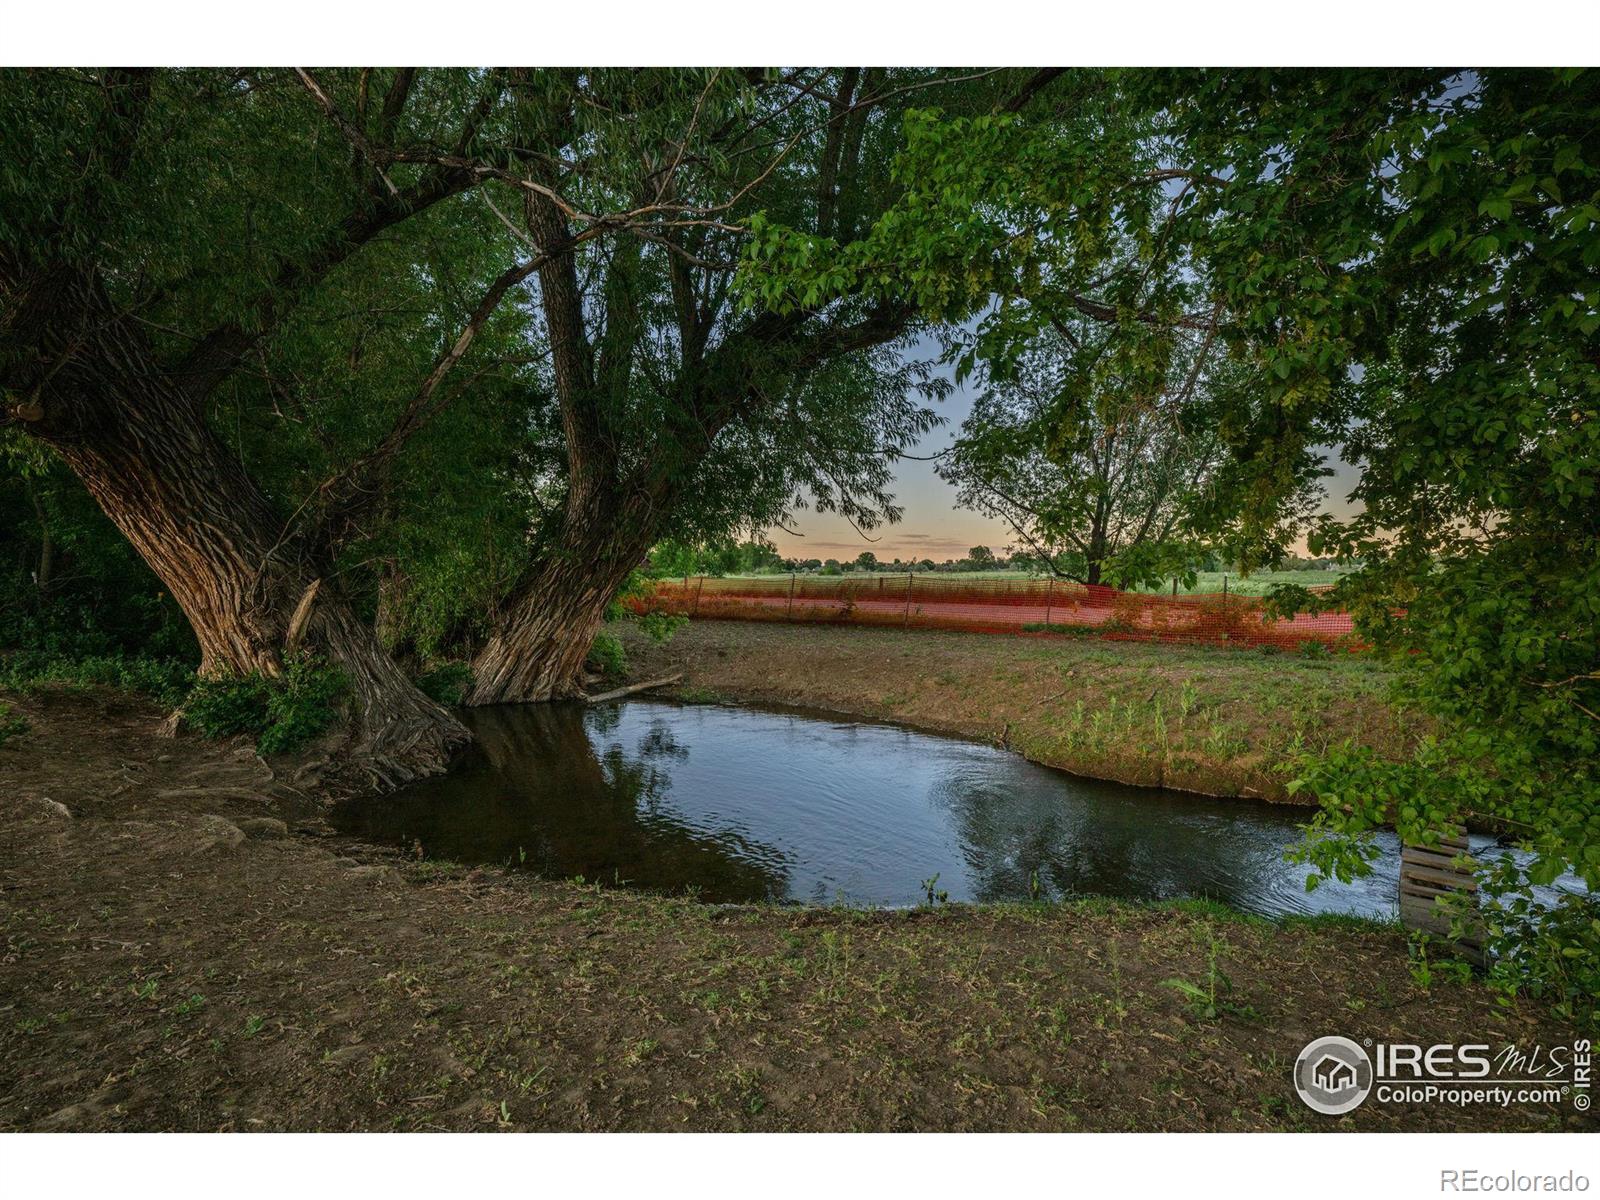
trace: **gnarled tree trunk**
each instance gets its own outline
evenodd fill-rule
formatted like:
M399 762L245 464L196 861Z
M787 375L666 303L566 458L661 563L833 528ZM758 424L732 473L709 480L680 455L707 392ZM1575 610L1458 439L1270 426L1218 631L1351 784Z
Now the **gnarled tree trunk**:
M295 610L324 571L285 542L283 524L239 461L207 426L199 402L156 365L141 330L110 308L92 278L63 273L53 278L33 278L10 294L29 301L12 333L30 335L44 365L12 414L57 451L173 595L194 629L202 653L201 672L281 672ZM463 725L413 686L335 590L319 585L297 636L298 644L322 654L347 672L355 702L351 749L388 785L443 769L453 751L470 739Z
M580 696L584 662L610 602L656 539L656 522L631 505L604 515L597 505L587 517L570 506L562 545L529 569L497 616L492 634L473 661L474 684L465 701L471 705L546 701Z

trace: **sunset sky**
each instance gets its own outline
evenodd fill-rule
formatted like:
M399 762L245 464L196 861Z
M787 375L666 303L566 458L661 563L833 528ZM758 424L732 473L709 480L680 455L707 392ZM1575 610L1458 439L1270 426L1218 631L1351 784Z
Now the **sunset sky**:
M937 562L965 557L971 546L986 545L997 553L1014 540L1005 523L956 506L956 489L936 475L934 462L901 460L895 472L896 482L891 490L906 514L898 524L881 526L869 535L876 541L868 541L840 516L808 510L796 513L791 526L803 536L795 536L781 529L767 530L767 535L784 557L850 560L869 549L881 560L929 558ZM959 387L935 408L945 422L918 442L911 453L926 457L950 446L971 408L972 398L967 389Z
M937 562L965 557L971 546L984 545L999 554L1016 540L1005 523L956 506L956 489L938 477L933 462L901 460L895 471L896 482L891 489L905 514L899 523L878 527L867 540L840 516L807 510L796 513L790 525L800 536L775 528L765 533L784 557L851 560L867 549L884 561L928 558ZM932 455L952 444L972 406L972 393L959 385L935 408L945 422L925 436L910 452L922 456ZM1356 471L1330 455L1335 475L1324 481L1328 494L1325 509L1343 513L1351 509L1345 498L1356 481ZM1305 553L1303 542L1296 550Z

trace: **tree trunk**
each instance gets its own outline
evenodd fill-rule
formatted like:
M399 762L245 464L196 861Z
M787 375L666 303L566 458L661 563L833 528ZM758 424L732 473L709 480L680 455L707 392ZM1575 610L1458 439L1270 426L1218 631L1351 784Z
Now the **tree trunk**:
M657 521L646 514L660 510L648 505L606 513L593 506L586 513L569 506L562 545L534 566L514 590L496 622L492 634L473 661L474 684L465 701L471 705L544 701L580 695L583 665L610 602L655 540Z
M54 575L54 543L47 513L32 480L24 476L26 492L35 512L38 521L41 543L34 579L36 589L41 595L49 591Z
M488 640L473 661L474 684L465 701L471 705L543 701L580 696L584 662L604 617L605 610L638 559L637 554L624 566L596 566L564 553L543 563L515 590Z
M15 411L32 433L51 444L173 595L194 629L202 654L201 673L248 672L281 673L292 615L323 570L283 546L283 525L239 461L212 433L194 399L156 366L140 331L108 311L91 280L62 284L27 315L37 320L55 314L78 335L55 351L56 363L33 390L33 400ZM323 586L315 597L299 641L343 668L349 677L354 704L351 751L388 785L442 770L454 750L470 739L463 725L417 690L383 651L375 636L334 590Z

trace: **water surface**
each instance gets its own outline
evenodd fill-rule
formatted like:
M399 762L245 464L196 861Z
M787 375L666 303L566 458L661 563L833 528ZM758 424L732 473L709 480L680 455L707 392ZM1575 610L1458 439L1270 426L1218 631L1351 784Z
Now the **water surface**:
M509 864L549 875L695 894L710 902L772 900L893 906L926 901L927 879L954 901L1026 900L1035 879L1046 897L1092 894L1141 899L1211 898L1260 915L1319 912L1393 916L1399 846L1389 834L1375 874L1351 885L1327 884L1307 894L1304 869L1283 860L1309 810L1087 780L988 746L889 726L794 712L637 699L603 706L533 705L471 710L464 715L478 742L451 774L342 809L335 819L346 832L458 862Z

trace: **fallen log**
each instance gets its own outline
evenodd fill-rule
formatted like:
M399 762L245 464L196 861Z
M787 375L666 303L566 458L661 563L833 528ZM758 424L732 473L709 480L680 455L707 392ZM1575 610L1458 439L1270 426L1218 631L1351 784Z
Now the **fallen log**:
M680 672L669 676L646 682L630 685L602 693L585 697L586 703L593 704L611 701L636 693L672 684L682 679L682 673Z

